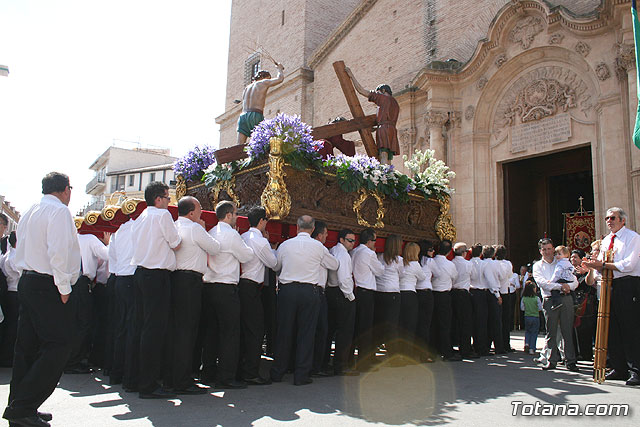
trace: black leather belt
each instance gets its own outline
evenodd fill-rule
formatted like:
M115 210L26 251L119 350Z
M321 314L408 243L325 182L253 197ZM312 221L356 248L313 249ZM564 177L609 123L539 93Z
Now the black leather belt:
M40 273L36 271L30 270L24 270L22 274L29 276L33 276L50 279L53 279L53 276L48 274Z

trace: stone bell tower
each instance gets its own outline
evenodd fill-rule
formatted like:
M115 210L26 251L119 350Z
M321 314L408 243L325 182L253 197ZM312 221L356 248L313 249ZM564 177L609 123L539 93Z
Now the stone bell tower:
M303 121L312 123L313 72L308 67L309 59L318 46L352 13L360 0L233 0L231 18L225 112L215 119L221 126L221 147L226 147L236 144L236 122L241 110L240 102L244 87L248 84L253 73L258 69L266 69L275 76L276 70L275 66L266 53L285 66L285 82L269 91L264 113L266 118L270 118L281 112L301 115Z

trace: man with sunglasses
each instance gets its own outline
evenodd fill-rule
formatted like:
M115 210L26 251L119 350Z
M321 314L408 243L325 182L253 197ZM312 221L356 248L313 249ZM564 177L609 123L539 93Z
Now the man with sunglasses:
M609 335L609 355L613 369L606 377L607 380L626 380L626 385L640 386L640 331L638 327L640 320L640 235L625 227L628 216L621 208L612 207L607 210L605 220L610 233L602 240L600 253L597 260L584 261L583 266L600 271L613 270L613 278L611 292L611 311ZM606 251L613 251L613 262L605 262Z
M138 389L140 398L149 399L174 398L176 394L163 390L159 382L162 376L164 348L169 322L169 315L171 304L171 272L176 269L176 258L173 250L179 247L181 240L178 230L168 209L169 201L168 186L161 182L151 182L145 189L145 200L148 206L135 221L132 228L132 242L134 249L131 264L137 266L134 276L136 313L135 330L135 342L139 347L139 372Z
M18 292L21 306L8 404L2 416L13 426L50 426L51 414L37 412L38 408L54 392L72 349L74 327L72 303L67 304L72 288L80 273L80 251L75 225L68 206L72 194L68 176L57 172L51 172L42 179L43 198L23 215L18 225L15 261L21 275L18 285Z
M338 235L339 242L329 251L339 262L338 270L329 272L326 293L328 308L328 332L325 349L325 368L327 368L332 341L335 334L335 353L333 363L333 375L358 375L359 373L348 368L347 364L351 347L355 323L355 313L356 307L354 289L352 262L349 252L355 246L355 233L349 229L342 229Z

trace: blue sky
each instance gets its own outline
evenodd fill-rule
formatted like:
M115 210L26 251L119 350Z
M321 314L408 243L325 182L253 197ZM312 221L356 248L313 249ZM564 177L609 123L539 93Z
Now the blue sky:
M112 144L132 148L137 145L119 141L140 141L142 146L171 148L173 155L180 156L197 144L218 145L219 133L214 118L224 112L231 0L184 0L179 2L162 0L109 0L1 0L0 5L0 64L9 66L10 76L0 78L0 193L22 213L41 196L40 180L48 171L56 170L68 174L74 187L70 207L73 214L90 200L83 190L93 174L87 167Z

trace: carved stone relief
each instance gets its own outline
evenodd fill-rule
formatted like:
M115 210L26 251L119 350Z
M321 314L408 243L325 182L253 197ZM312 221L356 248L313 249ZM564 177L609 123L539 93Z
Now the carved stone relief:
M469 105L465 110L465 115L464 115L466 120L469 121L473 119L475 114L475 108L473 105Z
M416 129L405 128L400 130L399 130L398 134L401 152L406 154L410 157L417 147L414 141L414 135L416 135Z
M587 91L588 86L574 71L558 66L548 66L535 69L521 76L511 85L498 105L492 128L496 132L507 126L511 126L517 123L525 123L553 115L559 112L564 112L577 106L586 115L586 111L593 107L591 96Z
M506 54L501 54L495 58L495 63L498 68L502 66L503 64L507 62L507 58Z
M519 21L509 34L509 41L520 44L523 49L528 49L534 40L536 35L540 33L544 28L544 23L541 17L535 16L527 16L527 17Z
M608 66L603 62L601 62L596 65L595 71L597 76L600 81L604 81L607 80L610 76L610 71Z
M584 57L588 56L590 52L591 48L587 43L580 41L575 45L575 51Z
M486 85L488 83L488 79L486 77L482 77L477 81L476 86L478 90L483 90L483 89Z
M617 77L621 80L627 77L627 71L635 67L635 49L633 44L619 43L615 45L616 53L615 66L615 70Z
M448 112L444 111L434 110L429 110L424 117L425 122L428 127L441 127L449 120L449 116Z
M548 44L551 45L557 45L561 44L564 38L564 35L560 33L554 33L550 35L549 34Z

